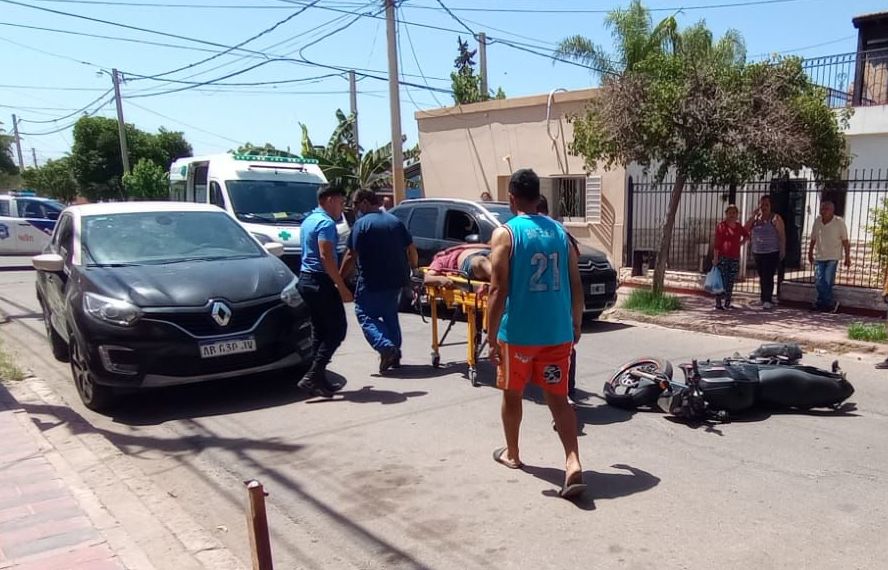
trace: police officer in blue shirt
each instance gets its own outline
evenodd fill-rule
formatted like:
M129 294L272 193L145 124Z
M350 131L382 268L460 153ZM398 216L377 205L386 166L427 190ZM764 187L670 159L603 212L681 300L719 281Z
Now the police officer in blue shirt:
M344 304L353 300L352 294L341 277L336 249L339 240L336 223L342 216L345 200L345 192L340 188L321 187L318 192L318 207L302 222L301 231L302 255L298 289L310 312L312 328L312 348L313 360L310 369L297 385L315 396L330 397L337 388L331 385L326 377L326 368L337 349L346 337L347 325Z
M376 192L364 188L355 194L354 203L361 215L355 223L349 237L348 250L343 261L341 272L344 277L349 275L356 264L358 269L358 277L355 298L355 314L367 341L380 355L379 371L384 373L387 369L400 365L402 336L398 316L400 293L409 280L410 269L417 266L418 254L410 234L402 222L393 215L381 210Z

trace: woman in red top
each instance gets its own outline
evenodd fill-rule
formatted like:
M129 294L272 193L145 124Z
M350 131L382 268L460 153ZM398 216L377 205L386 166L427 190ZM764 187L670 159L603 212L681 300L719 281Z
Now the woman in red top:
M718 267L722 275L725 291L716 297L716 310L732 309L731 303L734 284L739 271L740 249L742 244L749 239L749 234L743 225L738 222L739 212L738 207L732 204L726 208L724 220L718 224L716 231L713 259L713 264Z

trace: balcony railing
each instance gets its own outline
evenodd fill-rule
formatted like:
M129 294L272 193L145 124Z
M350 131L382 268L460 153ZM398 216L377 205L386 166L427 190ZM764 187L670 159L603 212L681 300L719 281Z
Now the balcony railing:
M803 67L814 83L824 88L829 106L833 108L852 106L871 106L888 104L888 48L884 49L857 52L806 59L803 63Z

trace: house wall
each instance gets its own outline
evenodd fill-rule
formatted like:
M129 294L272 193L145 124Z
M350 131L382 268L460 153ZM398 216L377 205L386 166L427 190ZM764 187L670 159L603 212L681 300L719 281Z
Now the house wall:
M582 112L588 100L595 94L595 89L555 93L547 122L547 95L508 99L420 112L416 113L421 148L424 194L428 197L447 197L477 200L484 190L500 200L507 199L508 178L515 169L532 168L541 176L584 175L583 160L569 154L567 147L574 133L566 117ZM595 172L589 174L602 176L602 221L596 224L565 223L571 233L586 244L606 251L617 265L621 262L624 243L625 173L619 169L609 172Z

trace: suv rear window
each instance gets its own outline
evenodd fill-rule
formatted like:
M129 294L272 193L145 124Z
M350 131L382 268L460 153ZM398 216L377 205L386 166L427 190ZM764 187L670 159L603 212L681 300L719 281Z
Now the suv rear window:
M409 224L408 229L413 237L430 238L436 238L439 211L437 207L417 207L414 211Z

